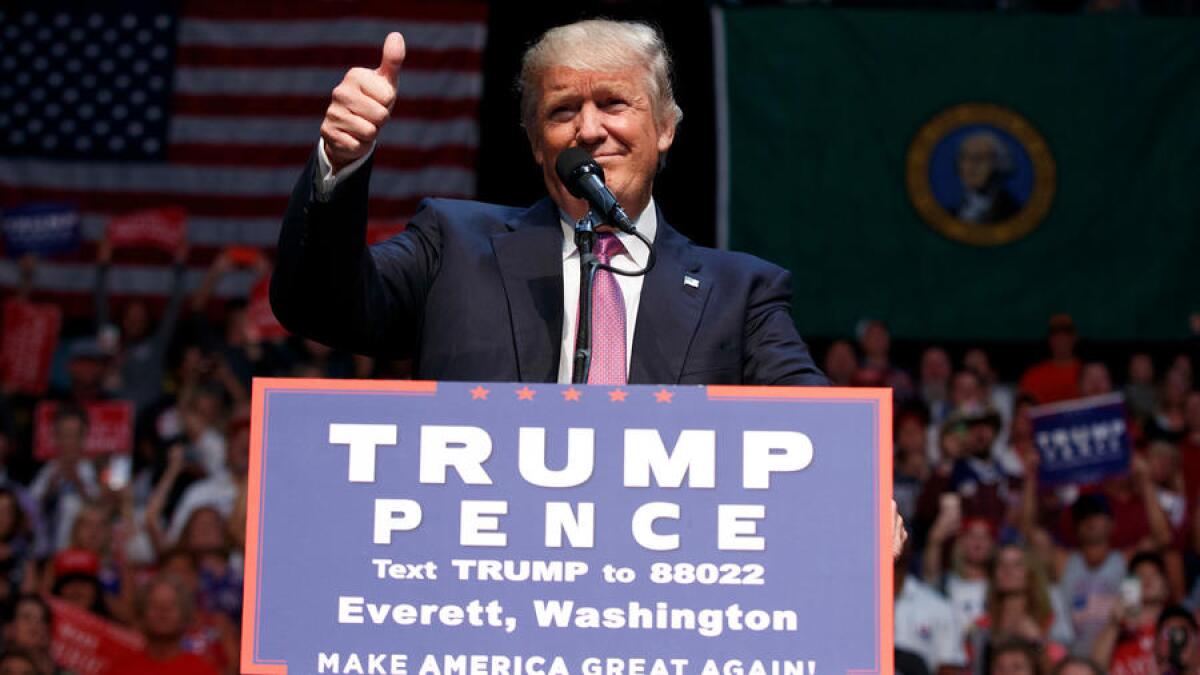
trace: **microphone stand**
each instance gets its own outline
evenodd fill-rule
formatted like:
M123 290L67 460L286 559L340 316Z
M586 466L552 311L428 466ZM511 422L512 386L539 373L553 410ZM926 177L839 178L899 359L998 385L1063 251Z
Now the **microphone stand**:
M599 221L593 211L589 210L587 214L575 224L575 241L580 254L580 278L576 336L572 380L573 384L586 384L589 376L591 355L592 294L596 270L600 264L593 252L595 228Z
M633 235L644 243L648 251L647 263L644 268L634 271L622 270L600 262L593 252L595 233L595 227L605 222L594 210L589 210L587 214L575 224L575 242L580 253L580 276L577 326L572 378L572 384L587 384L592 353L591 344L592 322L592 293L597 270L602 269L621 276L643 276L653 269L656 262L656 255L652 242L644 235L631 226L622 230Z

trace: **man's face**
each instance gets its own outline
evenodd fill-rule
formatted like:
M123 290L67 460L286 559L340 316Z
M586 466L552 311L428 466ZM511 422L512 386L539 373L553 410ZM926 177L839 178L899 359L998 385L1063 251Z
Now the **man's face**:
M158 583L151 588L146 599L144 630L149 638L171 638L182 634L187 627L184 623L184 614L180 604L180 600L175 589L165 583Z
M60 456L64 458L76 458L82 455L87 428L83 420L76 417L65 417L56 421L54 425L54 437Z
M916 417L907 417L901 421L897 436L897 446L900 451L906 453L918 454L923 453L927 437L925 425Z
M50 642L50 634L48 624L48 619L42 606L33 602L26 601L19 604L15 613L8 637L11 642L11 646L29 650L39 650L47 648Z
M1051 353L1057 359L1063 360L1073 357L1074 349L1076 342L1076 336L1074 331L1070 330L1059 329L1050 333L1048 340Z
M996 429L988 423L984 422L977 422L969 425L969 431L972 455L979 459L986 460L990 458L992 453L992 446L995 441L997 433Z
M890 347L890 336L886 328L882 323L876 321L870 323L866 328L863 334L862 345L864 353L871 357L882 359L887 358Z
M59 597L71 604L85 610L91 611L98 599L98 588L95 582L84 579L74 579L63 584L60 590Z
M1112 518L1105 514L1092 514L1077 525L1077 539L1080 545L1100 545L1105 546L1109 545L1112 527Z
M648 204L660 155L670 148L674 135L674 124L658 125L646 83L644 70L637 68L607 72L583 71L556 65L543 74L534 127L529 132L535 159L542 169L544 181L553 200L573 218L581 218L587 211L587 203L571 196L558 179L555 170L555 163L562 150L577 146L590 152L604 171L607 185L633 218Z
M952 402L957 406L963 406L974 403L982 404L984 400L979 380L974 374L968 371L961 371L953 377L951 394Z
M1143 562L1134 571L1134 575L1140 581L1142 600L1143 604L1160 604L1167 601L1169 594L1166 579L1153 563Z
M984 137L977 136L968 138L963 142L958 155L958 173L965 187L974 190L980 190L986 185L993 172L996 160L996 153L991 141Z
M946 352L939 348L930 348L923 353L921 363L921 379L923 383L938 383L944 385L950 378L952 374L952 368L950 360Z
M1113 389L1111 378L1107 368L1103 364L1094 363L1085 365L1080 377L1080 391L1083 396L1095 396L1110 393Z
M994 548L993 538L987 524L982 522L974 522L965 528L960 536L960 544L963 556L969 564L984 565L990 559Z

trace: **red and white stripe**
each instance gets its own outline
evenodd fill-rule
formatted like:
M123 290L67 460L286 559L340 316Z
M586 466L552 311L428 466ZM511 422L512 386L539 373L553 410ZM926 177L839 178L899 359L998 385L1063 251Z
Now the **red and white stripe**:
M240 244L273 247L287 199L305 161L317 145L319 124L331 92L350 66L377 66L384 38L391 30L404 33L407 49L397 104L377 146L372 182L372 216L403 221L421 198L432 195L470 197L475 193L475 162L479 138L478 111L482 88L481 62L486 35L486 5L481 2L406 2L382 0L334 0L312 3L191 0L181 13L167 163L56 161L32 159L0 159L0 205L53 201L75 203L81 208L87 245L78 254L40 265L37 287L51 294L89 293L94 279L88 262L110 216L144 208L181 205L188 213L190 256L189 287L197 284L205 266L223 246ZM164 258L115 264L110 286L114 294L163 295L169 287L170 269ZM216 291L218 295L245 295L251 280L234 275ZM18 279L14 261L0 261L0 285L11 285Z

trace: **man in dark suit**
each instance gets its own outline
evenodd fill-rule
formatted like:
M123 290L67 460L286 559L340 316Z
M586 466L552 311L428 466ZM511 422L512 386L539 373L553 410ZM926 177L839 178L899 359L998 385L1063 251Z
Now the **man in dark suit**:
M658 32L643 23L581 21L550 30L526 52L521 73L522 119L549 195L528 209L452 200L425 200L403 233L370 248L365 244L370 158L380 127L388 121L406 48L400 33L388 35L379 69L352 68L336 89L326 114L317 151L295 187L284 221L270 297L275 314L289 330L329 345L363 353L412 355L418 378L551 382L571 382L580 262L571 234L574 222L589 212L587 203L570 195L554 173L555 160L566 147L584 147L603 168L609 187L657 252L657 265L644 278L598 273L593 316L593 370L606 373L598 383L826 385L827 379L816 366L790 318L790 274L753 256L698 247L671 228L652 201L652 186L682 114L672 96L667 52ZM649 251L637 238L602 227L598 249L619 240L610 257L611 266L629 271L645 265ZM893 501L893 548L898 554L906 535Z
M404 233L370 248L364 244L371 150L394 101L404 45L400 34L389 35L378 70L352 69L335 91L323 125L321 146L297 184L284 221L271 297L276 316L292 331L330 345L368 354L412 354L417 378L570 382L579 264L568 225L588 212L586 203L568 194L552 169L560 151L578 145L590 151L604 169L609 186L643 232L653 239L658 263L645 278L617 278L626 315L624 357L628 383L826 384L790 318L790 274L753 256L698 247L670 227L651 199L654 176L673 140L680 112L671 92L666 51L658 34L647 25L591 20L552 30L527 52L522 73L524 123L538 164L542 167L549 196L526 210L454 200L425 200ZM645 262L646 248L634 237L620 233L621 250L611 264L635 269ZM594 339L593 369L606 348L602 339Z

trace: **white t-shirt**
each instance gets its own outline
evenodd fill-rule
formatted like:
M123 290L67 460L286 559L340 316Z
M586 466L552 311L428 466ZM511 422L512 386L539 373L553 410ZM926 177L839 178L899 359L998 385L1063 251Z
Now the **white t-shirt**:
M956 619L954 610L949 602L937 592L910 575L904 582L902 590L895 600L895 646L920 655L924 660L930 672L935 672L940 666L963 667L967 662L965 650L963 628Z
M966 627L973 626L977 619L985 613L988 584L986 579L967 580L954 573L950 573L946 577L945 587L948 599L955 613L959 626Z

